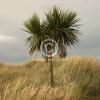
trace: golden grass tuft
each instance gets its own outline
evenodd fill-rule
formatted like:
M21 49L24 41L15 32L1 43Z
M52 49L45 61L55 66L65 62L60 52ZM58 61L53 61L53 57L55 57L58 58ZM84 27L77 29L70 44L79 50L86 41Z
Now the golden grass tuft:
M27 62L23 64L14 65L10 64L4 64L0 63L0 100L100 100L100 62L94 57L87 57L75 56L73 57L69 57L65 59L61 60L62 59L53 59L54 73L55 87L53 88L52 89L49 85L49 69L47 65L47 63L42 60L35 60Z

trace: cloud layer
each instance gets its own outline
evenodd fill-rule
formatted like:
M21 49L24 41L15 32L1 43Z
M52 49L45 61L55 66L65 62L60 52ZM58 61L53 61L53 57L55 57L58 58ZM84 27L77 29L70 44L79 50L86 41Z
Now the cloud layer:
M83 34L78 38L80 38L80 42L78 46L77 47L73 47L68 49L69 55L76 55L78 54L83 55L87 55L100 56L100 51L99 53L100 47L100 24L99 17L100 19L100 14L98 11L100 8L99 3L100 5L100 1L98 0L57 0L1 0L0 3L0 61L9 62L13 63L14 62L22 62L29 59L30 58L28 54L27 47L25 47L25 40L28 34L22 31L23 25L23 21L27 19L29 16L35 12L39 15L41 19L44 18L44 11L45 13L48 9L48 8L53 6L54 5L55 5L65 10L66 8L76 11L78 14L79 18L81 18L81 19L80 23L82 24L80 30L80 32Z
M8 36L3 34L0 34L0 42L12 42L16 40L16 38L12 36Z

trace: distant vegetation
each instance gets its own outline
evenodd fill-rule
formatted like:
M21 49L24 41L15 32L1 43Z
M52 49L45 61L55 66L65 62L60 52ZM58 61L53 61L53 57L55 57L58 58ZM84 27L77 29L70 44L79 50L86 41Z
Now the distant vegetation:
M30 61L24 64L14 65L0 64L0 100L100 100L100 62L96 59L92 57L82 57L78 56L76 57L70 57L66 59L61 61L57 59L55 59L53 60L54 70L54 75L56 87L52 88L50 88L48 80L49 75L48 77L49 70L46 62L42 61Z

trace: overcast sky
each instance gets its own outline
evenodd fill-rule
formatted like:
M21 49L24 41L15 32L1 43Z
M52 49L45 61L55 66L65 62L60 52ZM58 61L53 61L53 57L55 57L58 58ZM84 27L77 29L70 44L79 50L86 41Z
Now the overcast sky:
M30 56L28 54L28 50L26 46L25 45L25 40L28 34L21 30L23 27L23 22L31 15L35 12L36 13L42 18L44 17L44 12L45 12L51 7L54 5L58 6L59 7L62 9L70 9L75 11L78 13L78 17L81 18L81 22L80 20L81 26L80 31L82 34L80 37L79 35L80 41L77 47L73 47L68 49L69 55L90 55L98 57L100 57L100 11L99 13L100 7L100 0L0 0L0 62L17 63L23 62L29 60L30 58Z

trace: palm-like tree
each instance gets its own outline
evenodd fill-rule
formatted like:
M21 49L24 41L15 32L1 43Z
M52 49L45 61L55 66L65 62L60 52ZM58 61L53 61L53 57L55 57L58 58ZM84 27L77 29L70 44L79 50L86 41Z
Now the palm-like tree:
M44 40L50 38L50 39L54 39L58 44L59 50L58 55L61 57L66 57L67 53L67 52L66 48L72 46L70 45L74 45L78 43L78 37L77 37L79 33L78 27L79 27L78 21L79 23L79 18L77 18L77 14L74 12L70 11L66 10L68 11L63 11L54 6L49 12L45 14L46 16L46 18L42 21L41 22L39 18L36 14L31 16L28 20L24 22L24 31L28 32L30 34L28 38L27 37L26 42L29 46L29 53L32 54L34 53L34 51L40 50L41 44ZM51 62L50 65L50 83L52 87L54 83L53 82L53 72L52 59L49 61Z
M79 29L78 31L79 26L78 22L80 21L78 17L77 19L77 14L74 12L67 10L68 11L63 11L60 9L54 6L49 12L45 14L46 16L45 21L44 19L41 23L39 18L36 14L32 16L26 21L25 20L24 25L25 29L24 30L29 33L30 33L30 36L26 39L26 43L28 44L30 48L29 53L32 54L33 54L35 50L40 50L41 43L43 40L48 38L48 37L53 39L58 43L59 49L59 55L60 57L64 57L68 54L67 53L66 47L70 47L71 45L75 45L77 44L79 39L78 40Z
M79 29L79 24L77 23L81 20L78 18L77 19L77 14L75 12L67 10L68 11L63 11L60 9L54 6L53 9L52 9L47 13L46 14L46 18L45 22L46 26L46 30L49 35L53 39L58 43L59 49L59 56L62 57L66 57L67 53L67 52L66 48L72 46L70 45L75 45L77 44L79 40L78 37L79 31L78 27Z

